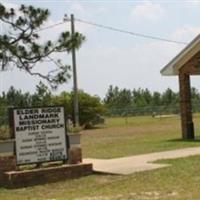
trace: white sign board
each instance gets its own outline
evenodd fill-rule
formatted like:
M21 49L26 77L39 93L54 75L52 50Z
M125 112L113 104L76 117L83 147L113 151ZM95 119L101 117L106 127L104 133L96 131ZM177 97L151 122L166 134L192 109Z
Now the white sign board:
M13 109L14 131L15 135L16 147L16 156L18 165L25 164L44 162L50 161L65 160L67 159L66 134L65 118L64 111L64 107L57 106L59 107L52 107L30 108L19 108Z

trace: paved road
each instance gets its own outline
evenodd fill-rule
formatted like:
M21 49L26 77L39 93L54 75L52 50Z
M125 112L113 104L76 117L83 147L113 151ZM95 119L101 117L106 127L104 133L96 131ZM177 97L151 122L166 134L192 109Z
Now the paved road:
M191 156L194 155L200 155L200 147L193 147L191 148L187 148L175 150L161 152L145 154L133 156L119 158L111 159L94 159L90 158L86 159L83 160L84 163L93 163L93 167L94 171L98 172L114 174L119 174L126 175L131 174L135 172L137 172L155 169L170 166L166 164L157 164L151 163L158 160L165 159L172 159Z

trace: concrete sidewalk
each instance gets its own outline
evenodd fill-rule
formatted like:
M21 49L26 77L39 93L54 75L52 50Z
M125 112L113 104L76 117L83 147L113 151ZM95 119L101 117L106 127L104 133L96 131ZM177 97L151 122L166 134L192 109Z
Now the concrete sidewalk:
M165 164L157 164L151 163L158 160L165 159L172 159L191 156L194 155L200 155L200 147L194 147L190 148L187 148L175 150L161 152L145 154L133 156L119 158L111 159L92 159L88 158L83 160L84 163L93 163L93 168L95 172L99 172L112 174L116 174L127 175L136 172L151 170L168 166L170 165Z

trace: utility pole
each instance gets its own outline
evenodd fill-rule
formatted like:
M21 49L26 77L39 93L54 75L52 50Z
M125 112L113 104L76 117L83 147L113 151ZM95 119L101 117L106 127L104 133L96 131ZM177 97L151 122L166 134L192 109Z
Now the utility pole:
M76 58L75 47L73 47L72 50L72 59L73 75L73 93L74 91L73 96L74 116L74 127L79 126L79 113L78 96L78 90L77 77L76 62ZM75 32L74 23L74 16L75 15L71 14L71 33L73 37Z

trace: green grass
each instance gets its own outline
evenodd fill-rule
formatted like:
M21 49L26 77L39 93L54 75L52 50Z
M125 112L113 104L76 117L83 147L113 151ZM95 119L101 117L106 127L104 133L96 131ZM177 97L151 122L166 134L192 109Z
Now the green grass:
M159 119L148 116L146 117L132 117L127 119L121 118L115 118L107 119L105 128L99 129L94 130L84 131L82 137L82 141L83 153L84 157L97 158L101 158L103 159L127 156L132 155L148 153L182 148L196 146L200 146L200 142L198 139L194 141L185 141L181 140L180 118L178 117L165 118ZM199 115L194 117L196 135L197 139L199 137L200 129L200 119Z
M61 182L26 188L12 190L0 189L0 199L5 200L48 200L71 200L75 199L80 200L127 200L142 199L182 200L186 200L190 199L195 200L199 200L200 192L199 188L200 178L200 156L194 156L188 158L163 161L162 162L171 164L173 166L152 171L137 173L127 176L96 175L86 177L74 180L69 180Z
M200 196L199 183L200 185L200 156L195 156L191 157L172 160L163 160L158 162L171 164L170 167L138 173L127 176L99 175L93 175L73 180L68 180L60 182L25 188L9 190L0 187L0 200L74 200L138 200L153 199L172 200L186 200L190 199L195 200L199 200ZM131 117L126 122L124 118L116 118L108 119L105 127L92 130L84 131L82 141L83 153L84 157L109 158L125 156L181 148L192 146L200 146L199 141L181 141L180 119L178 117L158 119L150 117ZM199 136L200 130L200 117L196 115L194 119L196 127L196 135Z

